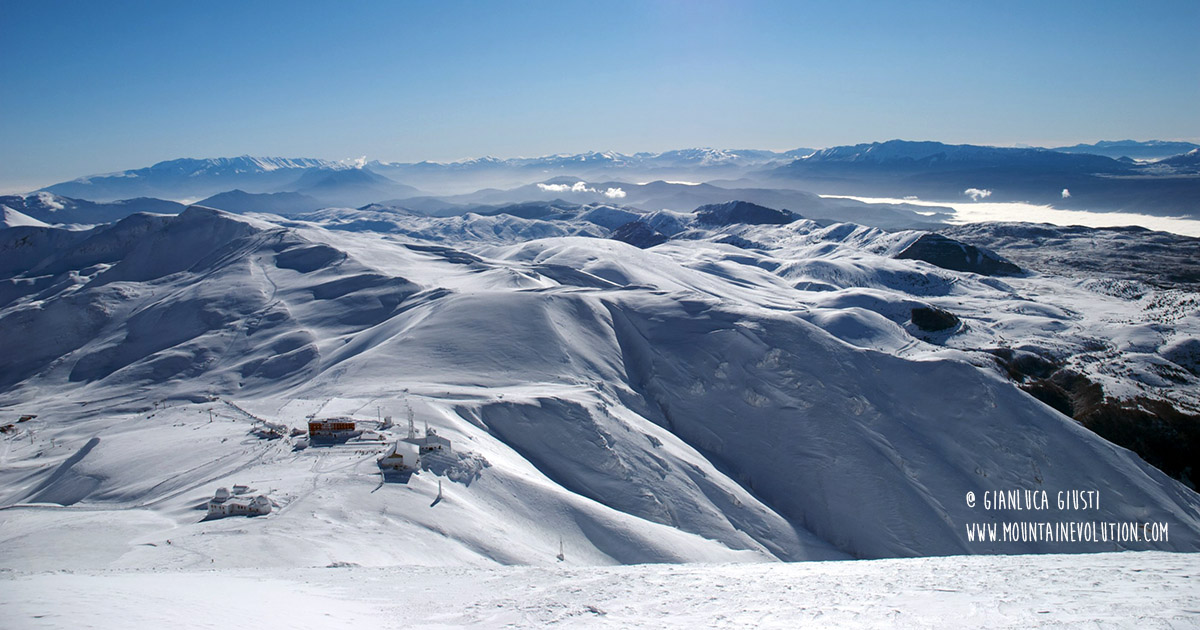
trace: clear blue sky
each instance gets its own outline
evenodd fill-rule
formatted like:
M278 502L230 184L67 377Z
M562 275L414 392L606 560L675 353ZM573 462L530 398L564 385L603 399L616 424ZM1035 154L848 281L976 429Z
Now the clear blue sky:
M0 1L0 190L28 189L77 176L143 166L165 159L248 154L413 161L609 150L628 152L700 146L785 149L901 138L1002 145L1049 145L1106 139L1197 139L1200 130L1200 2L956 2L764 2L643 0L635 2L265 2L119 2Z

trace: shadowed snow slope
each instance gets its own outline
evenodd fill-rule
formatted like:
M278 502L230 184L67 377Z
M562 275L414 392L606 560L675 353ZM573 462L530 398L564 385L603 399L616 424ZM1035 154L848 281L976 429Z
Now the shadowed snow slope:
M1068 354L1104 328L1125 302L1062 283L1059 303L1046 277L995 279L892 257L921 235L799 221L781 225L730 225L643 250L618 241L580 236L580 223L472 216L419 220L425 238L408 232L326 230L314 220L282 224L194 206L175 217L139 215L83 232L28 225L0 231L0 346L8 351L0 375L0 411L38 414L4 439L0 485L6 525L0 533L0 560L15 568L253 565L552 563L562 544L569 564L788 560L986 553L1200 549L1200 500L1194 492L1019 390L982 351L1006 336ZM1170 540L1121 542L971 541L966 526L1014 520L1166 523ZM444 478L434 466L401 483L381 482L374 460L401 433L378 421L387 414L402 420L407 412L450 440L467 468ZM1094 510L1015 512L968 507L966 492L1017 490L1099 490L1103 499ZM263 439L250 429L262 421L303 428L308 417L352 416L373 434L344 444L295 449L291 438ZM202 521L204 503L216 488L240 482L269 493L277 508L267 517ZM912 308L950 308L967 323L961 329L930 338L910 324ZM519 239L533 225L557 228L551 238ZM1147 363L1162 339L1137 341ZM96 532L85 551L72 547L79 532ZM1136 387L1114 374L1106 385ZM619 224L608 210L592 220Z

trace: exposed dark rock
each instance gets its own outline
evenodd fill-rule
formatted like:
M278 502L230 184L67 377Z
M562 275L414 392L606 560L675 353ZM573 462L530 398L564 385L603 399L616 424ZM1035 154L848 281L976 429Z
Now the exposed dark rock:
M696 209L697 222L704 225L711 226L738 224L772 224L779 225L791 223L804 217L787 210L777 210L745 201L731 201L726 203L705 205Z
M1148 463L1195 489L1200 471L1200 416L1184 413L1165 401L1139 397L1129 400L1120 400L1104 395L1102 387L1081 374L1068 370L1058 370L1048 378L1038 378L1020 386L1025 391L1109 441L1133 451Z
M923 235L894 257L901 259L917 259L947 269L984 275L1016 275L1022 273L1021 268L996 254L990 251L961 242L936 233L928 233Z
M1146 461L1167 474L1196 488L1197 475L1200 471L1200 415L1185 414L1167 402L1140 397L1133 400L1119 401L1109 397L1101 404L1082 410L1076 410L1076 418L1086 427L1110 441L1134 451Z
M531 220L550 220L570 218L577 214L581 206L564 202L560 200L549 202L534 201L530 202L509 204L492 207L479 207L471 210L475 213L486 216L493 216L503 214Z
M1061 366L1057 363L1032 352L1005 348L998 348L985 351L996 357L997 362L1007 370L1009 377L1018 382L1025 382L1027 378L1045 379L1049 377Z
M668 240L667 236L659 232L643 221L632 221L619 227L612 232L610 238L630 244L643 249L655 246Z
M950 312L934 307L918 307L912 309L911 314L912 323L920 329L929 332L939 331L958 326L960 322L959 318Z
M470 265L482 262L482 259L472 254L448 247L437 245L432 245L413 243L404 243L404 246L410 250L433 254L439 256L448 262L456 264Z
M760 243L746 239L736 235L730 234L717 239L716 242L735 246L744 249L763 249L764 245Z
M1051 375L1036 378L1021 386L1021 388L1048 405L1069 417L1076 418L1081 414L1102 404L1105 399L1101 386L1077 372L1063 369L1056 371ZM1010 376L1013 371L1010 367Z
M1048 379L1040 379L1028 384L1020 385L1022 389L1044 403L1068 417L1074 417L1075 413L1074 403L1071 394L1061 386Z

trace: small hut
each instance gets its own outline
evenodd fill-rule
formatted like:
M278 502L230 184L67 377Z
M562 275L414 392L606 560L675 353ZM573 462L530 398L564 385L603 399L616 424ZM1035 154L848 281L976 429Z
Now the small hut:
M420 468L420 451L419 446L400 440L390 446L388 450L378 461L379 467L385 471L396 471Z

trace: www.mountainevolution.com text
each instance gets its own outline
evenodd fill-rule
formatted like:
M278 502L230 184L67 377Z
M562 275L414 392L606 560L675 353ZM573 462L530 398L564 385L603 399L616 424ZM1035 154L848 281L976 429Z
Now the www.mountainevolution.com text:
M1096 542L1100 543L1111 542L1121 543L1136 542L1167 542L1169 538L1169 527L1167 523L1153 522L1036 522L1023 521L1000 523L966 523L966 531L969 542Z

